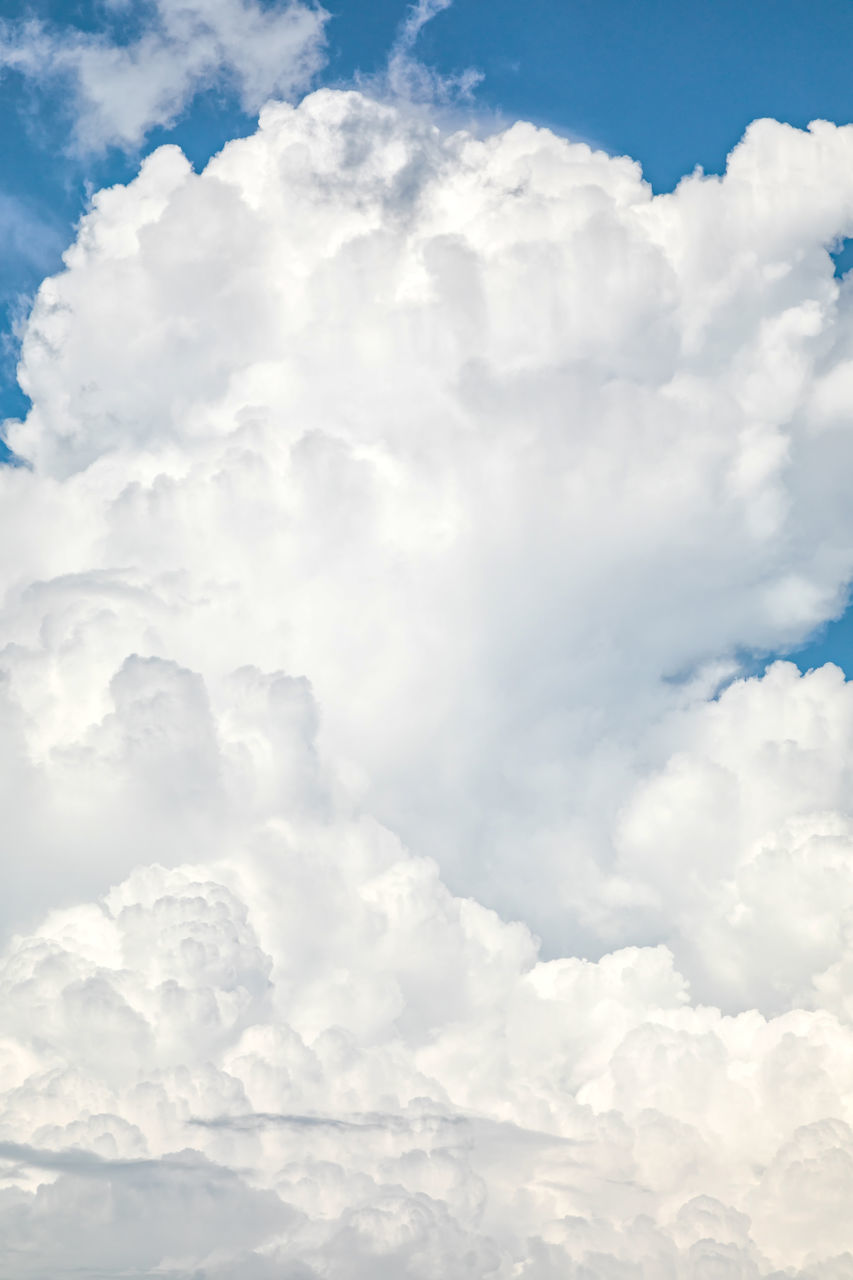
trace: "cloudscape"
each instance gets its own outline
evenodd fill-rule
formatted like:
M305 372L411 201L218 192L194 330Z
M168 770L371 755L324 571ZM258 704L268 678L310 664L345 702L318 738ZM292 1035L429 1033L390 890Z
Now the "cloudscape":
M0 1277L14 1280L760 1280L852 1280L853 1265L853 696L843 664L790 660L845 611L853 569L853 282L841 260L853 227L853 125L747 119L719 174L697 167L668 189L651 186L640 163L596 138L501 113L477 98L489 68L420 60L420 42L467 1L399 6L379 68L340 70L333 14L296 2L159 0L147 6L108 5L72 26L58 5L8 17L0 33L2 83L28 106L27 145L63 121L56 171L87 194L73 225L39 188L10 194L7 249L45 277L6 309L22 408L6 418L0 481ZM231 133L196 163L178 134L202 102ZM65 253L51 266L49 246L65 226Z

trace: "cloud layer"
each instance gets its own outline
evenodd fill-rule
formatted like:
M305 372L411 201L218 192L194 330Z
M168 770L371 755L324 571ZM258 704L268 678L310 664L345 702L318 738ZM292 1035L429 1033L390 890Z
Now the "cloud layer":
M42 285L25 336L20 379L34 406L7 439L33 467L2 470L2 808L10 849L3 903L0 1238L9 1277L115 1274L259 1278L450 1277L543 1280L853 1276L851 1059L851 693L840 672L774 665L763 678L732 681L742 649L781 650L842 609L853 566L850 472L851 286L834 278L831 249L853 230L853 130L818 123L803 133L767 120L752 125L721 179L695 175L654 199L635 165L522 124L490 138L442 131L426 113L324 90L299 105L265 107L255 136L230 145L199 175L169 146L148 157L134 183L98 193L60 275Z

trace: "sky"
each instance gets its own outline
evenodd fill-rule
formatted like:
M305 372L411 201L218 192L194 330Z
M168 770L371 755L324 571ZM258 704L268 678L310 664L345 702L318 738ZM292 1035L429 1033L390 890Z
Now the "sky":
M853 685L851 675L853 396L853 141L845 60L852 18L842 5L353 3L325 12L299 0L84 0L5 10L0 30L3 413L8 462L0 468L0 1268L7 1280L118 1277L218 1280L853 1280Z

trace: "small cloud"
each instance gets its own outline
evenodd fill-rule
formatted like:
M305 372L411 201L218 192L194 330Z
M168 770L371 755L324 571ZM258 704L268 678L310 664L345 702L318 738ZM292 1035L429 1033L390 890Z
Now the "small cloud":
M411 50L424 26L436 16L451 6L452 0L418 0L417 4L412 5L401 27L397 43L400 48Z
M327 13L319 7L294 0L269 10L255 0L220 0L215 5L196 0L178 6L155 0L148 25L130 43L73 27L60 28L33 20L0 24L0 69L11 70L38 84L63 83L71 86L71 107L75 116L75 143L84 151L100 151L112 145L131 150L139 146L153 127L171 125L197 93L209 87L226 85L234 91L243 111L254 112L270 97L289 97L307 88L323 63Z

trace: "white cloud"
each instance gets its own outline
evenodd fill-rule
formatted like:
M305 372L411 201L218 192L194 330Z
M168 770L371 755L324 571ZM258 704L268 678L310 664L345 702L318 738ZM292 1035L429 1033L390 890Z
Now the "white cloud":
M724 180L688 178L675 194L652 199L635 166L522 125L490 140L440 135L430 123L353 95L320 92L298 108L268 108L257 136L229 146L199 177L173 148L154 153L133 185L101 192L61 275L43 286L25 341L21 376L35 409L8 441L38 468L7 497L11 582L64 580L9 603L9 640L38 635L44 611L81 626L93 571L117 621L107 651L114 671L134 648L219 678L243 664L308 676L321 703L323 743L367 805L419 849L440 859L455 887L529 919L553 946L632 942L601 913L601 863L612 857L610 829L632 778L666 759L668 741L647 738L648 725L705 689L671 680L746 647L781 648L841 607L853 557L846 475L850 431L821 390L847 359L849 287L834 280L827 245L850 226L849 132L822 125L807 135L767 121L752 127ZM42 749L70 740L107 707L101 667L74 672L74 695L43 706L56 658L37 649L29 659ZM68 532L59 542L38 532L58 519Z
M665 949L629 949L592 964L571 958L539 965L527 931L447 893L430 865L410 857L381 828L338 819L333 826L291 821L264 826L232 859L207 868L142 868L98 904L59 912L9 948L2 970L4 1029L0 1159L9 1191L1 1205L6 1275L54 1275L72 1261L84 1273L135 1268L180 1276L277 1274L445 1276L621 1274L695 1276L715 1258L718 1274L767 1276L781 1266L803 1276L851 1248L850 1220L842 1211L851 1156L850 1023L828 1014L797 1011L768 1022L754 1011L733 1019L687 1003L684 984Z
M112 145L137 148L152 127L172 124L199 90L215 86L234 88L243 111L254 112L271 96L288 97L306 88L323 63L325 10L295 0L269 7L252 0L152 0L151 19L137 37L127 42L114 41L104 34L50 26L31 20L5 23L0 30L0 65L40 82L56 80L70 83L76 120L76 137L81 148L96 150Z
M783 648L841 607L853 566L847 401L852 285L835 280L827 247L853 229L853 131L818 123L806 134L766 120L751 127L722 179L688 178L673 194L653 199L636 167L523 124L490 139L443 133L421 113L330 91L264 109L256 135L231 145L197 176L174 147L155 151L132 184L99 193L59 276L43 284L25 335L20 377L34 408L8 435L33 470L0 470L2 728L0 794L9 859L3 901L0 1169L4 1276L131 1273L218 1277L550 1279L850 1276L851 1094L851 689L833 667L803 676L785 663L714 696L740 647Z

